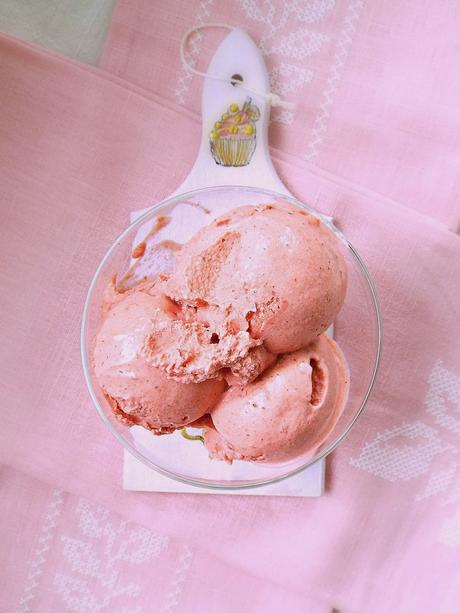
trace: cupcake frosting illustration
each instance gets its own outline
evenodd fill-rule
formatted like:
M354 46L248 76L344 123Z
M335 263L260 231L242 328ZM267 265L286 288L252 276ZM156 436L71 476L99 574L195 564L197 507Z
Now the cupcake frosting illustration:
M251 103L251 98L247 98L242 107L235 103L230 104L228 109L214 125L213 129L210 134L210 146L213 157L217 164L225 166L245 166L250 162L256 146L256 123L260 116L259 108L255 105Z

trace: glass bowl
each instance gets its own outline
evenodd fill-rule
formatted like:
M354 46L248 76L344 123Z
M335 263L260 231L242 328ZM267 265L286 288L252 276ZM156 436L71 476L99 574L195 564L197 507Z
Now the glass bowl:
M171 478L196 486L220 489L250 488L276 482L298 473L333 451L345 437L363 410L373 387L379 362L381 345L381 322L377 295L369 273L357 252L330 220L317 211L295 199L268 190L235 186L202 189L169 198L151 208L124 231L109 249L97 269L91 282L84 308L81 335L81 348L84 374L91 397L100 416L110 431L127 450L149 467ZM125 273L130 264L132 250L151 228L158 215L170 216L171 221L158 234L157 239L185 242L201 227L210 223L212 219L237 206L272 202L281 198L316 215L338 236L348 270L348 288L344 304L334 325L334 335L346 357L350 370L350 390L347 404L334 429L319 447L294 460L278 464L235 461L232 465L216 460L211 460L202 442L186 440L178 431L170 435L156 436L140 426L126 426L116 419L95 378L91 354L99 324L99 309L103 293L113 275ZM360 334L360 343L355 342L356 334Z

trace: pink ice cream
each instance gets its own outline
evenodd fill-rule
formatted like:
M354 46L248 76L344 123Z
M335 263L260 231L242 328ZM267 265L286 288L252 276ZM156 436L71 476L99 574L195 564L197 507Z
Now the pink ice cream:
M242 387L232 387L224 395L212 413L214 428L208 427L205 431L205 443L211 456L231 462L235 459L263 462L276 462L287 461L318 447L332 430L344 407L348 396L349 377L345 359L337 344L324 334L304 349L282 356L274 366L267 370L254 382Z
M263 345L259 345L249 351L247 355L234 361L229 369L225 373L225 379L230 386L237 385L244 385L254 380L277 360L277 356L267 351Z
M96 377L116 416L126 423L142 425L157 434L168 433L193 422L206 423L205 434L206 445L213 457L227 460L284 461L319 445L333 427L345 404L348 387L348 374L344 358L335 343L322 334L333 321L344 300L347 279L346 268L336 236L314 216L303 210L281 201L273 204L237 208L198 231L192 239L180 246L170 241L154 242L154 235L168 223L167 218L159 218L151 233L132 251L135 262L118 283L114 280L108 289L101 310L102 323L95 342L94 361Z
M151 284L142 284L136 290L117 295L112 289L111 299L105 313L105 319L97 336L94 354L95 374L116 416L125 423L141 425L158 434L168 433L193 421L212 410L226 386L225 381L216 379L197 383L182 383L169 379L165 372L152 365L146 358L152 330L161 331L168 337L175 320L174 306Z
M193 306L199 315L205 310L212 315L212 322L220 339L222 332L247 332L248 350L256 339L262 342L267 350L275 354L295 351L309 344L331 324L341 307L346 291L346 267L338 246L338 239L316 217L285 202L238 208L199 231L177 254L177 266L170 280L166 283L168 295L180 304ZM195 367L192 362L189 367L191 373Z

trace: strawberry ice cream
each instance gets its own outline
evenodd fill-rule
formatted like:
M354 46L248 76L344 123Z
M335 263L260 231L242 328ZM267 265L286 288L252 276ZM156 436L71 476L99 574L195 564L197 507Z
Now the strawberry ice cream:
M168 378L165 372L153 366L146 358L144 350L150 338L152 328L168 330L174 317L174 312L166 299L159 294L152 285L142 285L138 290L119 295L109 309L96 340L94 355L94 363L96 376L117 417L124 423L142 425L157 434L169 433L195 420L211 411L225 388L224 381L215 379L196 384L179 383Z
M183 248L177 257L177 268L167 284L168 295L181 304L191 305L200 310L203 304L214 310L214 320L221 327L232 328L236 331L248 331L251 338L263 341L265 348L273 353L292 352L305 346L328 328L341 308L346 290L346 267L337 245L337 238L316 217L285 202L238 208L199 231Z
M286 461L319 445L334 426L346 402L348 386L348 374L345 360L337 345L323 334L340 310L346 293L347 273L337 237L316 217L298 207L280 201L272 204L240 207L213 221L182 245L170 241L154 242L153 238L168 222L166 217L157 222L153 232L137 245L132 254L135 261L128 272L108 288L101 310L101 325L95 342L94 361L96 377L116 416L125 423L144 426L157 434L169 433L192 423L205 423L205 442L211 456L218 459L276 462Z
M205 428L205 443L211 456L231 462L235 459L257 461L281 462L289 460L319 446L332 429L341 413L347 399L349 380L348 372L344 356L336 344L325 335L321 335L307 348L282 356L273 367L267 370L254 382L240 387L233 387L226 392L212 413L213 427Z

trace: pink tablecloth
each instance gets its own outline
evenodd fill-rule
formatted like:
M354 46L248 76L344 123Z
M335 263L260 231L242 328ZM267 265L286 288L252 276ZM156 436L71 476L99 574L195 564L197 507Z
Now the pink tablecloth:
M209 22L225 22L245 28L259 44L265 56L274 90L298 104L295 111L275 109L270 140L273 147L308 162L306 168L317 167L434 217L448 225L457 226L460 221L459 130L460 75L457 44L460 10L455 2L442 2L431 8L424 3L368 0L322 0L293 2L280 0L238 0L234 2L195 0L185 3L156 3L153 11L151 0L119 0L101 65L110 72L162 95L164 99L196 112L200 109L201 80L182 68L177 50L183 33L191 27ZM222 30L197 32L190 42L191 61L205 70L214 45L223 35Z
M454 341L460 313L460 239L438 221L376 193L378 186L353 182L354 176L339 176L335 166L314 166L289 146L290 155L275 147L274 160L282 177L299 196L333 215L367 261L380 290L385 325L385 350L378 384L364 416L329 462L327 495L317 500L137 494L121 491L121 450L104 429L88 400L79 363L78 328L86 287L100 257L125 222L130 210L141 208L173 190L190 167L199 137L198 114L160 91L156 94L95 69L88 69L3 37L0 41L1 111L0 115L1 277L2 346L0 352L4 406L0 445L2 495L0 611L166 611L329 612L334 606L346 612L454 612L458 611L460 533L458 440L460 432L460 347ZM168 19L157 6L156 17L165 29L164 38L146 37L156 58L174 44L167 28L189 26L196 15L171 13ZM139 37L157 22L146 19L135 27L127 23L133 47L140 48ZM455 212L454 191L443 185L440 211ZM428 192L436 194L438 175L431 178ZM357 147L365 177L369 177L365 160ZM213 2L200 2L201 10L214 8ZM455 164L446 151L446 165ZM431 197L429 211L436 214Z

